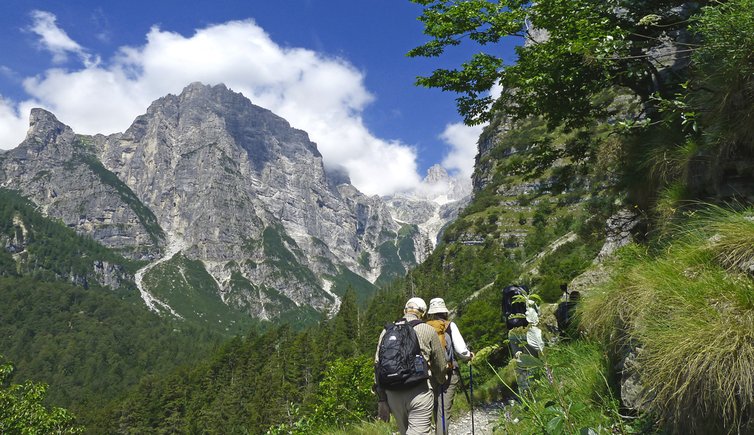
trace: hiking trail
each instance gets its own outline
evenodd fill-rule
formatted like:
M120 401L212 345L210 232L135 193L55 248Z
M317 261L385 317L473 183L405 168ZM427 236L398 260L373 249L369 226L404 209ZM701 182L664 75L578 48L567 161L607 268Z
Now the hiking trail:
M504 402L492 402L494 403L475 404L473 412L474 414L474 435L492 435L495 427L498 423L504 406ZM458 417L451 417L448 432L455 435L472 435L471 416L471 411L466 411Z

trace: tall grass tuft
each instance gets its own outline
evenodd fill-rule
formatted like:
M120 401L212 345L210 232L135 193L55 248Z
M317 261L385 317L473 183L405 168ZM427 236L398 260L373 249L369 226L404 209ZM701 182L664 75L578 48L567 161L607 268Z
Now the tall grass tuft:
M678 181L676 181L662 189L658 192L658 196L654 208L654 212L657 223L658 230L664 231L669 223L673 223L672 219L687 200L689 193L686 184Z
M716 260L724 267L740 271L749 271L754 265L754 213L751 209L738 212L716 206L711 206L701 213L697 220L700 226L706 229L706 233L711 234L707 249L714 255Z
M661 418L671 433L736 433L754 430L754 296L754 279L744 271L754 258L754 223L751 219L752 211L737 212L709 206L699 213L656 255L635 246L624 250L613 264L614 273L610 282L584 301L582 317L589 333L611 343L614 349L628 345L641 347L638 353L639 372L651 410Z

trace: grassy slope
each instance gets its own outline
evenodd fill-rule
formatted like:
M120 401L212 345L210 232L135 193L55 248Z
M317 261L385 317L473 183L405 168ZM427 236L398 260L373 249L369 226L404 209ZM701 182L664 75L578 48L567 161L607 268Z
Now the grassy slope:
M751 432L754 428L752 420L754 409L754 328L754 281L747 271L754 255L754 210L734 211L713 207L695 211L691 218L673 232L671 241L656 245L651 249L635 246L624 249L611 266L613 277L586 300L583 315L587 331L618 354L622 345L640 345L638 374L644 384L652 389L649 409L672 431L707 433Z

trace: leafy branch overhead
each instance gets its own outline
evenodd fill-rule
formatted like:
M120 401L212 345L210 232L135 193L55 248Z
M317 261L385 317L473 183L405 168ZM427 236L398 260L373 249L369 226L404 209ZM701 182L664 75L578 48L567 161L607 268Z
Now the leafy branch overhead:
M512 0L411 0L424 8L420 19L430 40L407 53L411 57L437 57L461 43L478 48L475 54L455 68L438 69L416 80L418 85L457 92L457 106L467 125L493 122L502 117L515 126L520 121L535 118L543 119L550 131L572 132L592 129L595 124L609 125L621 140L622 158L631 161L619 176L630 192L632 183L655 184L650 191L661 191L674 183L689 184L685 166L673 171L677 177L652 179L659 162L656 157L678 149L693 149L696 155L724 156L726 151L754 140L754 112L750 103L754 90L752 53L754 49L754 0L688 2L681 0L543 0L535 2ZM574 148L556 144L540 146L541 151L575 162L592 160L601 144L599 136L589 145ZM703 173L711 178L700 184L720 184L712 159ZM503 44L515 44L515 58L503 58ZM619 108L619 98L635 102L629 110ZM533 166L563 164L549 157ZM688 142L702 143L697 147L688 147ZM683 160L690 165L695 156Z
M456 69L439 69L417 81L421 86L436 87L464 94L458 98L459 110L469 124L489 121L495 110L502 110L519 118L535 115L544 117L554 125L582 126L605 108L595 105L591 98L614 85L624 86L646 99L655 92L673 92L663 88L657 69L662 67L662 53L651 52L668 44L668 35L688 26L687 15L694 13L683 1L663 1L645 2L618 0L601 1L589 0L548 0L533 2L510 0L494 1L412 0L426 7L420 19L425 24L425 33L433 39L407 53L412 57L441 56L447 48L461 44L466 38L478 44L480 52ZM499 44L517 38L516 59L504 60L499 54ZM491 106L493 99L487 92L495 85L503 87L503 95Z

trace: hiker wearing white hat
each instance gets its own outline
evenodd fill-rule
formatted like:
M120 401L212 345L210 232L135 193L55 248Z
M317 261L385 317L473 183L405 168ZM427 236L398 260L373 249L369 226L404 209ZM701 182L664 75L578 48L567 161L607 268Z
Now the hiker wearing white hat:
M423 299L415 297L408 300L404 307L404 317L393 323L388 323L380 336L375 357L376 391L379 397L384 392L384 398L396 421L400 434L430 434L432 430L433 407L435 394L434 389L446 379L447 363L444 349L434 329L420 320L428 309Z
M449 312L442 298L432 298L427 312L428 318L426 323L434 328L440 338L445 349L450 371L447 382L438 389L435 400L436 435L448 434L448 418L455 394L461 383L460 371L457 360L470 361L474 355L468 348L456 324L449 320Z

